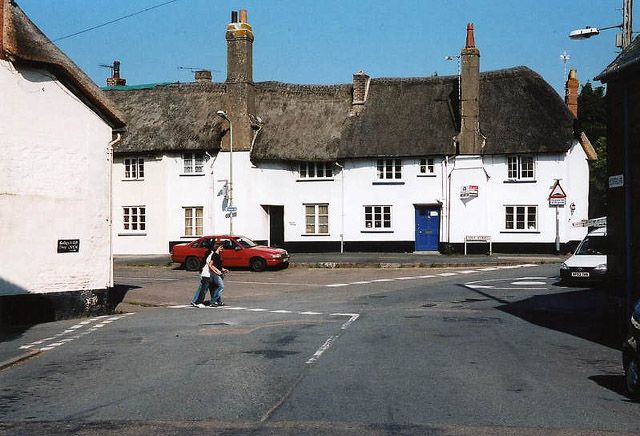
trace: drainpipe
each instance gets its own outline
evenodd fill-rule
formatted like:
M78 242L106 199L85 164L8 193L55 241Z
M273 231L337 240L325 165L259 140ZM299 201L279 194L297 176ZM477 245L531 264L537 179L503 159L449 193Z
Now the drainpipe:
M344 253L344 219L345 215L344 210L344 166L337 162L334 164L341 169L341 223L340 246L340 254Z
M108 287L114 287L113 276L113 226L112 222L113 218L112 204L113 188L113 146L120 142L122 136L121 133L116 133L116 138L109 142L107 148L107 160L109 165L108 180L109 187L108 206L108 227L109 249L109 260Z

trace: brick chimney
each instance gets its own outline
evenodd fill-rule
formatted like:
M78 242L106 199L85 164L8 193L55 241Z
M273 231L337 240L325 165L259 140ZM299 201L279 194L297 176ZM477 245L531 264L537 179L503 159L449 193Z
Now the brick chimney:
M8 0L0 0L0 55L0 59L5 59L4 40L5 17L8 15L8 11L4 11L8 6Z
M578 114L578 94L579 82L577 78L577 72L575 69L571 69L569 73L568 78L565 85L565 102L570 112L577 118Z
M196 82L201 83L207 83L212 81L212 72L208 70L198 70L194 72L194 77Z
M107 79L107 86L125 86L126 84L126 80L120 77L120 62L116 60L113 63L112 72L112 76L108 78Z
M252 47L254 39L252 28L247 21L248 15L246 10L240 10L238 19L238 12L234 11L232 13L231 23L227 27L226 33L227 47L227 82L252 82Z
M252 75L252 47L254 39L252 28L248 21L248 15L246 10L232 11L231 20L226 29L227 53L227 68L226 91L224 99L224 108L219 108L226 112L233 125L233 149L240 151L250 151L254 133L251 127L251 116L255 114L255 90ZM222 142L222 150L229 150L230 135L225 135Z
M465 154L476 155L480 154L484 145L484 136L480 133L479 124L479 109L480 81L479 64L480 52L475 46L473 23L468 23L467 28L465 48L461 50L460 83L460 112L461 120L460 131L456 138L459 154Z
M362 110L366 101L368 93L370 81L370 76L363 72L364 71L359 71L353 75L353 82L352 105L350 115L358 115Z

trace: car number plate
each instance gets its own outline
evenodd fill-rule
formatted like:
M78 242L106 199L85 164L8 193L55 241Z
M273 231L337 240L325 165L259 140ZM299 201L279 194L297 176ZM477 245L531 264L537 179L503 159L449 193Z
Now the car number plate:
M590 276L589 272L572 272L572 277L588 277Z

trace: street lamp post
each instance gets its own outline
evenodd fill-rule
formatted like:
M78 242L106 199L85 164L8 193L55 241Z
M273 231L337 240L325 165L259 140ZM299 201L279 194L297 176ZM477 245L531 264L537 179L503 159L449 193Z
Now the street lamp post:
M572 39L586 39L599 34L601 30L606 30L614 28L619 28L623 31L616 40L616 45L624 50L632 41L632 6L633 0L623 0L622 15L622 24L610 26L601 28L588 26L583 28L574 30L569 33L569 37Z
M233 234L233 217L234 213L233 204L233 128L232 123L225 111L220 110L217 111L217 115L228 121L229 125L230 138L229 155L229 170L228 193L228 204L227 209L229 212L229 234Z

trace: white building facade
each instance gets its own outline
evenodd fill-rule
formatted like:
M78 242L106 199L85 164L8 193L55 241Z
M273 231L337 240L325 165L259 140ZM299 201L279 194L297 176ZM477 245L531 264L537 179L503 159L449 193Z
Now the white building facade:
M242 12L239 21L228 24L229 65L226 83L203 82L107 88L108 93L129 116L128 133L116 149L114 165L114 254L167 254L174 243L194 240L201 235L234 233L293 251L461 251L467 239L491 240L495 250L547 252L583 238L586 229L571 224L588 217L588 160L595 156L587 139L573 131L574 116L556 93L539 75L524 67L480 74L471 25L467 32L467 43L461 54L462 76L400 79L371 79L363 72L355 73L352 85L293 85L274 82L253 83L251 65L253 33ZM549 195L557 182L566 195L563 206L550 206ZM180 116L168 116L169 109Z
M0 16L0 84L3 94L0 110L0 140L3 156L0 162L0 239L3 249L0 259L0 297L105 290L113 286L111 240L111 158L113 129L123 127L123 123L97 87L32 24L16 4L3 1ZM0 313L0 321L4 321L4 308ZM19 306L11 305L16 312Z

